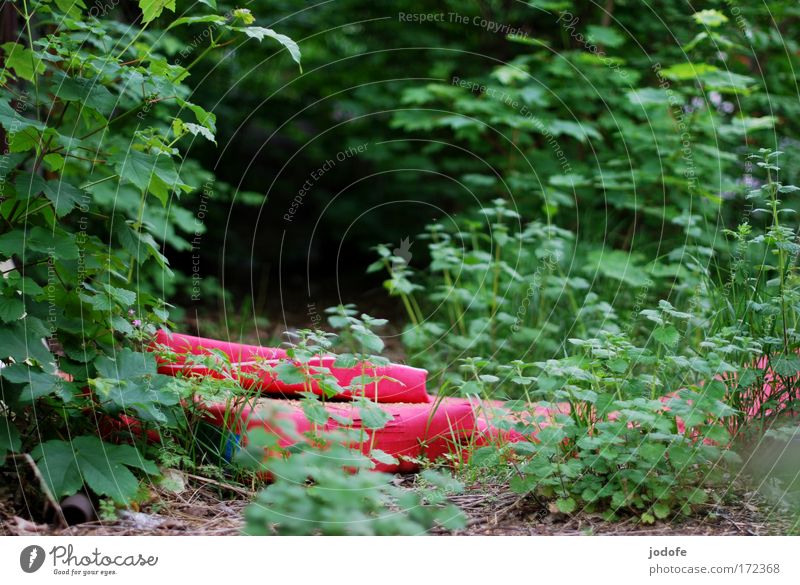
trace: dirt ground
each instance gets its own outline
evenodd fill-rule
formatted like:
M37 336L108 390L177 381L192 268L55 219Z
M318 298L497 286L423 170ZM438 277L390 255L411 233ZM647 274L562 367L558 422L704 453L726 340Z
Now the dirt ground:
M691 518L673 518L651 525L644 525L632 519L611 523L603 521L599 516L583 513L567 516L554 511L552 507L529 496L521 497L499 484L474 486L450 499L468 515L467 529L454 533L464 535L763 535L788 534L794 520L777 512L756 494L741 492L730 498L731 504L711 504L701 513ZM192 475L188 480L184 489L178 493L157 489L153 491L151 500L138 511L122 511L114 521L99 521L63 528L30 520L30 514L15 508L10 498L0 498L0 535L60 535L65 536L98 535L240 535L243 528L243 510L255 496L254 492L242 486L233 486ZM413 479L405 478L402 483L410 483ZM438 530L436 534L452 534Z

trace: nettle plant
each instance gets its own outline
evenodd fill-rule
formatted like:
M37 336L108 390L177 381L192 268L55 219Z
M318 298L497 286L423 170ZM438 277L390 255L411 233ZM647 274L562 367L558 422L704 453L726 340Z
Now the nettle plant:
M795 417L800 397L798 387L800 336L800 279L797 266L800 248L796 210L785 202L800 191L800 187L783 183L780 162L783 152L763 149L748 158L751 168L758 169L763 181L753 178L745 195L750 204L748 216L736 229L725 232L734 245L726 270L721 270L714 286L710 286L712 305L718 308L713 320L719 335L727 344L728 351L735 356L740 369L724 378L729 389L729 403L739 410L739 416L730 421L732 428L747 432L747 421L756 418L762 423L757 427L760 433L778 417Z
M284 383L304 384L307 390L300 401L305 416L313 424L307 433L300 434L290 426L282 425L275 406L269 426L292 440L290 446L282 448L280 435L260 428L246 434L245 446L235 459L242 465L270 478L270 482L245 512L245 533L259 535L406 535L423 534L435 527L451 530L464 528L464 514L446 498L464 487L447 473L428 468L422 473L420 485L411 489L397 486L392 475L373 471L376 463L395 464L397 459L367 443L367 435L385 427L392 416L364 396L366 388L380 381L372 367L389 362L379 354L384 343L374 331L386 321L357 313L351 304L328 309L328 321L338 334L315 330L300 330L293 334L287 352L291 360L270 370ZM337 355L334 367L362 367L363 374L355 377L347 387L341 387L328 368L319 366L316 358L329 355L334 348L351 350ZM332 413L325 408L325 402L346 390L354 397L351 402L359 423L344 415ZM312 383L324 391L319 395L311 392ZM329 420L336 428L331 431Z
M275 38L298 61L298 46L286 37L254 24L254 16L245 8L218 15L215 0L203 1L205 15L174 18L175 1L141 0L142 17L133 23L120 22L108 13L97 19L82 0L8 2L16 15L18 37L2 44L0 115L3 143L0 206L0 321L1 400L0 405L0 454L32 452L53 497L66 496L85 486L122 504L134 499L139 483L130 468L153 476L159 470L133 445L114 445L101 440L98 425L108 415L128 414L160 429L179 428L186 392L174 379L157 374L154 355L142 351L154 332L169 318L162 292L173 277L165 252L189 248L187 236L200 229L189 204L214 177L186 155L195 139L215 141L216 116L192 101L192 90L186 82L197 62L220 53L220 48L249 39ZM183 50L178 34L187 27L202 31L202 42Z
M453 530L465 527L464 514L447 500L447 495L459 492L464 487L447 474L431 470L422 471L423 487L411 489L397 486L392 475L372 471L374 461L359 451L346 447L348 443L357 442L357 432L356 431L318 432L304 439L316 441L317 448L309 449L305 441L285 450L287 458L271 457L260 469L270 474L274 479L246 510L244 533L254 535L421 535L436 527ZM276 443L273 437L253 437L253 447L262 452L265 447L275 451Z
M504 199L497 199L477 213L458 216L452 225L431 224L419 239L428 239L429 265L418 269L392 254L390 245L377 246L379 258L367 271L386 270L389 277L383 284L390 295L400 298L408 313L408 323L403 332L403 341L413 357L437 375L457 384L463 380L455 367L464 356L491 356L491 361L501 363L521 358L545 357L559 352L569 332L592 335L604 327L613 326L618 318L613 307L591 288L589 279L599 273L610 278L645 279L644 267L622 255L576 251L574 235L570 231L537 221L523 223L519 214Z
M595 338L568 340L573 349L568 357L537 362L517 361L501 368L505 383L518 386L523 399L507 403L513 416L506 425L532 437L535 432L535 441L512 444L500 450L489 446L476 452L473 465L499 470L510 480L512 490L554 500L559 511L601 513L608 521L633 514L648 524L675 514L690 514L710 497L705 488L723 479L725 461L737 461L736 455L727 449L730 436L722 421L736 412L725 403L726 386L714 378L717 372L735 371L717 351L678 351L677 336L656 335L655 349L633 345L624 334L603 331ZM658 312L663 323L675 311L666 303ZM548 416L531 409L531 403L551 410Z

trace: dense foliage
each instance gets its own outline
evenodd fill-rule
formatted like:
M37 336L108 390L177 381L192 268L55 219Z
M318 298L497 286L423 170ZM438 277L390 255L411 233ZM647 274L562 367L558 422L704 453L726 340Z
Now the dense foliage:
M320 431L309 438L329 452L278 449L275 437L261 437L233 464L227 460L231 437L207 428L198 409L204 400L247 398L222 355L206 361L223 379L174 378L160 375L148 346L159 327L197 328L197 312L264 340L264 317L277 322L285 302L299 327L288 348L300 366L283 366L276 374L292 382L315 379L332 398L343 388L302 366L321 352L338 351L341 364L384 360L383 320L361 315L347 302L374 303L396 315L401 344L390 351L430 370L432 393L509 400L504 425L538 440L482 447L458 479L492 476L521 494L551 499L562 513L601 512L609 519L633 515L645 523L689 513L729 489L737 474L739 444L757 444L765 434L792 438L800 369L797 215L800 178L797 24L800 12L795 2L739 3L721 0L700 11L679 0L659 3L658 10L632 0L608 1L603 10L572 1L407 2L393 8L359 0L340 0L312 7L285 1L238 5L221 2L17 0L2 6L0 218L0 454L8 469L29 452L54 499L85 489L122 506L147 497L142 488L174 467L229 480L274 480L247 512L248 533L421 533L437 524L458 528L464 519L446 503L445 493L462 489L461 482L428 469L413 492L398 488L369 461ZM318 425L328 420L319 398L308 393L302 407ZM378 409L365 399L358 404L374 429L385 424ZM266 447L281 454L265 466L246 456ZM534 404L561 410L555 421L536 416ZM791 482L777 490L784 501L800 491ZM332 304L325 326L317 311Z

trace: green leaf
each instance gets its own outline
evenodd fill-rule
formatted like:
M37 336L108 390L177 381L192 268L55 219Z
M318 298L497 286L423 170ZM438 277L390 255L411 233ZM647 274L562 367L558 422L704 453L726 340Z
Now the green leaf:
M167 413L170 408L180 403L180 396L171 388L174 381L170 376L152 375L126 379L110 380L104 379L91 381L96 388L103 388L98 394L102 394L104 407L113 412L132 412L141 420L146 422L165 423L169 420Z
M254 26L250 27L232 27L231 30L242 32L249 37L262 41L266 36L277 41L287 49L293 59L300 67L302 72L301 57L301 53L298 44L287 36L277 33L271 29L261 27Z
M384 342L377 334L365 329L355 329L351 332L354 338L368 352L375 354L379 354L384 348Z
M80 103L82 107L88 107L98 112L107 118L112 112L117 104L117 99L97 78L93 79L78 77L70 77L59 71L54 74L52 89L54 95L63 101Z
M720 26L728 21L727 16L718 10L710 9L706 9L695 13L692 16L696 23L712 28Z
M792 377L800 371L800 357L794 356L784 356L774 361L773 368L778 375L785 377Z
M71 441L52 440L41 444L35 448L32 454L38 465L44 479L54 496L59 499L77 493L84 483L98 495L110 497L118 503L127 504L134 498L138 490L139 482L128 468L136 468L152 475L158 474L158 469L154 463L143 458L136 448L130 445L116 445L105 443L93 436L80 436Z
M669 97L665 91L659 88L642 88L630 91L626 94L629 101L635 105L648 106L662 106L669 103Z
M668 517L670 510L669 506L663 503L655 503L652 508L655 517L662 520Z
M477 382L473 380L470 380L461 385L459 389L460 396L479 395L483 395L483 389L481 385Z
M179 137L189 133L195 136L200 135L216 145L215 135L208 129L204 126L192 123L185 122L179 119L175 119L172 126L174 134Z
M62 217L71 211L75 206L79 204L84 194L79 188L63 180L51 180L47 181L38 175L27 173L20 173L15 184L19 197L25 200L42 193L51 201L58 217Z
M9 42L0 46L4 53L5 67L14 69L16 76L29 81L33 81L35 76L44 73L45 69L45 65L41 58L33 51L15 42Z
M302 400L301 403L302 410L309 422L319 425L325 425L331 416L324 404L315 397Z
M220 25L226 23L226 18L221 15L205 15L203 16L181 17L172 22L166 29L167 30L183 25L187 25L205 23L211 23Z
M665 346L672 347L676 346L680 338L680 335L676 328L672 326L661 326L654 329L653 334L654 339Z
M589 25L587 28L588 37L590 38L591 42L613 48L620 47L624 42L625 38L618 30L608 27L604 27L593 25Z
M132 183L140 190L147 190L158 198L166 206L170 193L177 188L186 191L190 190L189 186L182 183L171 158L164 155L154 155L132 150L125 153L120 153L111 157L117 172L121 178Z
M362 427L370 429L383 429L389 421L393 419L392 415L375 403L367 399L362 398L356 401L362 423Z
M44 338L49 334L49 330L37 319L29 317L28 318L0 328L0 359L12 358L16 362L22 362L31 358L35 359L42 364L50 364L54 362L54 358L44 343Z
M23 316L25 307L24 304L20 298L12 297L0 296L0 319L4 322L12 322L18 320Z
M157 366L154 355L149 352L141 353L125 348L114 357L102 356L95 361L95 368L100 376L90 380L90 384L95 390L99 400L107 409L113 412L133 411L142 420L162 423L167 422L166 408L179 404L180 396L173 387L174 379L157 373Z
M592 125L587 122L575 122L567 120L553 120L546 124L550 131L555 136L566 135L571 136L582 142L587 142L588 138L593 138L597 140L601 140L602 136Z
M139 0L139 5L143 13L142 24L146 24L154 20L160 16L165 9L175 12L176 0Z
M177 98L176 103L182 108L190 110L194 115L198 123L208 129L212 134L216 133L216 115L207 111L200 106L184 100L181 98Z
M0 369L0 375L11 383L24 384L24 388L18 400L23 404L32 402L38 398L54 393L59 395L65 402L69 402L72 398L71 384L56 375L47 373L36 368L32 368L23 363L17 363Z
M132 291L105 284L102 285L103 290L93 295L81 294L80 299L90 304L98 311L110 311L118 307L125 309L132 306L136 301L136 293Z
M577 505L575 500L572 497L564 499L565 498L560 498L556 500L556 506L559 511L565 514L571 514L576 509Z
M673 81L679 81L692 79L696 79L701 75L716 71L719 69L712 65L704 63L679 63L661 71L661 75Z
M45 229L37 226L26 232L20 229L13 230L0 236L0 253L8 257L15 254L21 256L24 248L26 253L37 252L47 254L53 257L68 260L76 260L79 256L79 250L74 240L75 236L69 233L56 229Z
M86 8L86 4L81 0L55 0L55 3L61 11L73 18L79 18L81 14L81 8Z
M292 385L303 384L308 378L301 367L291 362L282 362L277 366L275 368L275 373L279 381L283 383Z
M373 449L370 453L370 457L377 462L388 465L393 465L398 463L397 459L391 455L381 450L377 449Z
M707 90L715 90L724 93L748 93L750 89L756 82L754 78L729 71L716 70L700 74L698 77L706 87Z
M135 352L128 348L126 348L117 353L115 357L107 356L103 356L97 359L95 363L95 367L100 375L107 378L122 379L127 379L142 375L151 375L157 373L157 365L154 355L150 352Z
M27 128L31 128L42 131L47 127L43 123L24 117L8 103L10 98L2 98L0 101L0 124L8 131L18 133Z

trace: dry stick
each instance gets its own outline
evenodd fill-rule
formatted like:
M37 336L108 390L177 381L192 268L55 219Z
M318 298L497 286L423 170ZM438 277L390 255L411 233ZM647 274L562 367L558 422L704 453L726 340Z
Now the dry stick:
M743 527L738 523L730 516L724 512L720 512L720 516L726 520L730 523L740 532L746 533L751 536L755 536L758 535L747 527Z
M520 506L527 498L527 494L519 497L510 505L494 513L494 519L492 523L496 527L499 523L499 521L509 514L512 511Z
M210 484L250 497L254 496L256 492L241 487L235 486L209 478L187 473L187 477L202 482Z
M29 465L48 501L53 508L62 528L70 528L63 514L61 507L55 499L52 493L47 485L41 472L29 453L25 453L23 454L12 454L11 456L16 459L22 459Z

